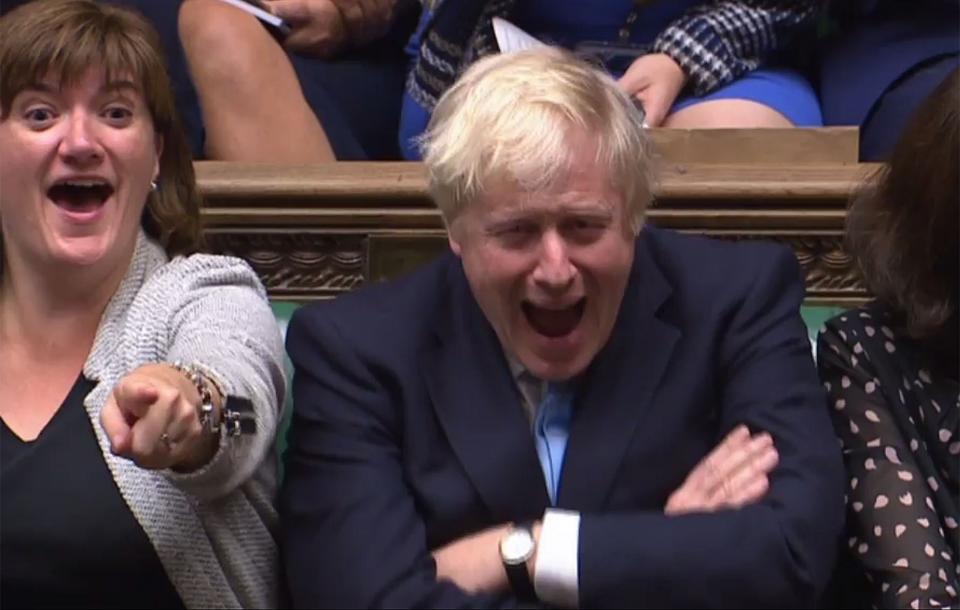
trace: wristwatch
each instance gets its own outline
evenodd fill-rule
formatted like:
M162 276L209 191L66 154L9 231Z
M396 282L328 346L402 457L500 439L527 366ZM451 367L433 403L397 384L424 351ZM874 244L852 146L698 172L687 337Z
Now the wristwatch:
M527 562L533 557L536 547L536 543L532 529L532 522L526 522L513 526L500 540L499 549L501 557L510 585L518 599L522 602L532 602L537 600L535 589L529 573Z

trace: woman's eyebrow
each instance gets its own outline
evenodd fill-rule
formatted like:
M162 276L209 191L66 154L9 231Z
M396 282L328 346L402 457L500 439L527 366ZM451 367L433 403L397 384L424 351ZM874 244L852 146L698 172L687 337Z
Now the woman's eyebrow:
M101 88L101 92L112 92L122 90L131 90L135 92L139 92L139 87L134 82L127 80L116 80L104 84Z
M36 92L52 94L56 94L60 93L60 88L47 82L34 82L27 85L23 88L23 91Z

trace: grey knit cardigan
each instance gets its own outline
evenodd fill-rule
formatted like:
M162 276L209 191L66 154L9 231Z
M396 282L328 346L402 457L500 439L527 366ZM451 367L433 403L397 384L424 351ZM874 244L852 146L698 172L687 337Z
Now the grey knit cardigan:
M282 340L261 283L247 264L240 259L200 254L168 260L162 248L140 233L129 270L102 316L90 356L83 367L85 377L98 383L83 401L105 460L121 494L153 546L169 578L187 607L275 607L279 605L279 558L275 535L278 523L275 501L277 482L275 438L285 387ZM116 383L129 372L146 363L175 361L199 365L217 378L229 395L245 396L254 402L256 433L223 440L217 453L204 468L188 474L141 469L130 461L113 455L98 418Z

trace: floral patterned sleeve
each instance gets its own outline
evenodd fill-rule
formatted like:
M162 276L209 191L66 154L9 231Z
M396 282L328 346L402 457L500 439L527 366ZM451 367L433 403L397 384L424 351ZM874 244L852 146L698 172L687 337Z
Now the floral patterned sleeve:
M939 486L935 477L924 478L918 460L924 459L928 447L915 430L903 430L892 410L903 403L903 391L898 387L882 387L859 337L848 335L857 331L831 326L821 333L818 345L818 361L822 378L828 393L834 425L842 446L847 472L847 548L863 568L873 591L873 604L888 608L957 607L958 578L956 561L931 495ZM903 414L902 420L915 424L909 415Z

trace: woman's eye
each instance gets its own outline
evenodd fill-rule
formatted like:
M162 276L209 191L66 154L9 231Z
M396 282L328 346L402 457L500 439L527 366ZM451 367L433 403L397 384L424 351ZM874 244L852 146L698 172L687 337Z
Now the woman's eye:
M34 108L27 110L24 116L26 121L35 125L42 125L47 123L54 118L53 112L47 108Z
M132 117L132 113L129 109L122 107L111 107L105 110L104 114L107 119L116 122L123 122L127 121Z

